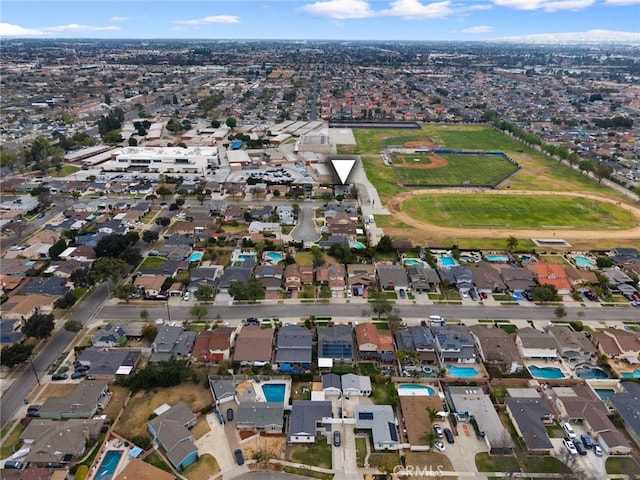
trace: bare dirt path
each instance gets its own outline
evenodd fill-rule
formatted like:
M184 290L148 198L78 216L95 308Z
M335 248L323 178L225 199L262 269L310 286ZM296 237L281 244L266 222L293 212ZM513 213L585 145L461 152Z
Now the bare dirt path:
M436 235L446 237L454 236L470 238L505 238L515 233L520 237L541 238L547 238L551 236L567 239L640 239L640 208L636 206L625 204L609 198L595 194L579 192L565 192L510 190L448 189L422 189L402 193L390 199L387 203L387 208L395 218L430 236ZM637 223L633 228L624 230L588 230L566 229L504 229L486 228L470 229L438 226L416 220L402 210L402 203L413 196L428 195L434 194L505 195L550 195L579 197L613 204L630 212L636 217Z

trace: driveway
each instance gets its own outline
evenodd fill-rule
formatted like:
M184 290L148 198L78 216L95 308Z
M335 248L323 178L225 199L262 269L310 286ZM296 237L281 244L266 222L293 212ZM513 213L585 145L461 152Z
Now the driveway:
M315 242L319 237L318 231L316 230L313 207L309 206L302 206L300 209L300 214L298 224L292 233L292 238L297 241L306 242Z
M440 424L451 429L454 433L455 437L455 444L450 444L444 440L446 451L444 452L450 460L456 472L477 472L477 468L475 462L476 453L489 451L486 444L483 440L478 439L471 425L464 423L459 423L456 429L444 422L440 422ZM455 434L457 429L457 436Z
M601 457L597 457L593 452L593 450L587 449L587 455L576 455L572 456L576 462L576 466L584 472L589 474L595 478L606 478L608 474L607 475L605 464L607 457L606 453ZM563 439L559 438L552 438L551 440L554 445L554 450L552 451L552 455L562 461L566 460L567 451L563 443ZM578 439L580 435L586 432L574 423L572 425L576 432Z
M211 430L199 439L195 441L196 446L201 454L208 453L215 457L222 472L235 466L235 462L232 455L232 451L229 447L224 427L219 422L215 414L208 414L206 418Z

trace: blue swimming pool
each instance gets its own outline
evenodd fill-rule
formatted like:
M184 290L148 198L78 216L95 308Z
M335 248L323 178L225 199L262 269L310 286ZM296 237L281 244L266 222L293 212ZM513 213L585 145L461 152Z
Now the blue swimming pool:
M494 254L490 254L485 256L485 259L490 262L506 263L510 261L509 257L505 255Z
M534 365L527 367L533 378L548 379L561 379L566 377L559 368L555 367L539 367Z
M614 389L610 388L598 388L594 389L596 393L600 398L601 400L605 401L607 400L614 395L615 395L616 391Z
M284 255L280 252L272 251L268 251L263 254L263 257L265 257L269 260L275 263L279 263L280 262L284 259Z
M606 372L600 368L594 366L588 365L580 365L575 370L575 375L582 379L605 379L609 378Z
M630 372L622 372L620 376L624 379L640 379L640 369L634 369L634 371Z
M423 265L423 263L421 260L413 258L406 258L402 260L402 262L403 264L408 266Z
M197 262L201 260L203 256L203 253L201 252L193 252L189 257L188 261L191 262Z
M122 456L124 452L116 450L108 450L94 478L97 480L111 480L114 476L115 471Z
M428 386L413 384L403 384L398 386L399 395L414 395L431 396L435 394L435 390Z
M528 255L523 254L519 256L519 257L523 264L524 263L530 263L537 262L537 260L535 257Z
M256 255L254 254L240 254L242 255L238 255L237 260L244 262L244 261L251 260L256 258Z
M362 250L362 249L366 249L366 245L358 241L354 241L351 245L351 248Z
M284 403L285 398L286 385L283 383L271 383L267 384L263 384L261 387L265 398L267 402L277 402Z
M462 367L453 365L448 366L448 375L452 376L464 378L475 377L479 376L479 374L475 367L466 366Z
M595 265L592 261L585 257L581 256L574 256L573 258L577 266L583 268L590 269L594 269Z
M446 255L442 255L438 258L440 263L443 267L450 267L457 266L458 264L454 258L450 256Z

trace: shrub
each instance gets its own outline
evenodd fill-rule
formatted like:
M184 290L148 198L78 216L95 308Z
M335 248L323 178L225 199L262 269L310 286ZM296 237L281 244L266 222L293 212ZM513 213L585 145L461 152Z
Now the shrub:
M88 474L89 468L87 465L80 465L77 470L74 477L75 480L84 480Z

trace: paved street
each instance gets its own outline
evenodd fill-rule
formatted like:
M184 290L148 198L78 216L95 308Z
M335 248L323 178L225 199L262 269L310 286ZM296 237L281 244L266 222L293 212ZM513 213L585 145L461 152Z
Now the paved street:
M292 233L293 239L300 242L315 242L319 237L318 231L316 229L314 215L314 208L311 206L302 206L300 209L300 215L298 224Z

